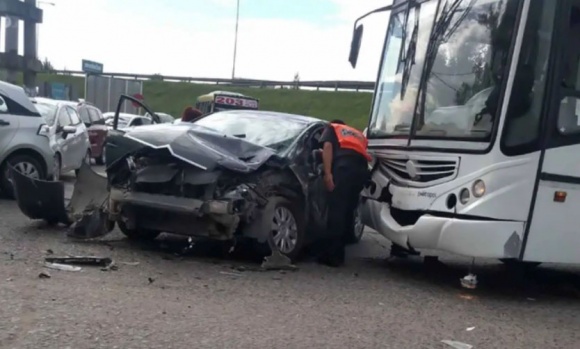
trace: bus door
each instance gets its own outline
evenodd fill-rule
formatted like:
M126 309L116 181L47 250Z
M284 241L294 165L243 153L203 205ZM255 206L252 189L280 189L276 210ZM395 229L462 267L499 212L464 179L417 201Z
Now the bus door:
M543 158L540 163L528 224L521 256L523 260L529 261L580 264L580 76L579 72L580 68L580 0L565 0L552 3L557 4L555 18L567 18L561 21L555 20L553 38L564 38L553 41L552 56L556 64L552 64L554 74L551 83L551 91L545 100L546 120L544 121Z

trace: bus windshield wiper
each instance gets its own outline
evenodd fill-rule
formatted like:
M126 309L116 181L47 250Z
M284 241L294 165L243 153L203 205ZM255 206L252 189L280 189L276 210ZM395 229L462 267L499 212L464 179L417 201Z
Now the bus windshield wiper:
M457 20L452 28L448 31L451 22L455 14L459 10L459 6L464 0L452 0L439 0L436 13L438 13L442 1L444 2L439 19L434 22L427 48L423 70L419 84L414 116L412 124L411 136L415 136L418 120L424 118L425 110L427 84L428 84L438 51L441 42L448 40L466 17L477 0L471 0L468 6L464 9L461 17Z
M401 45L404 49L407 38L407 25L412 8L415 8L415 22L413 25L413 30L411 33L411 38L409 41L409 46L400 60L399 64L403 63L403 75L401 81L401 101L405 96L405 92L409 83L409 79L411 76L411 69L415 63L415 54L417 50L417 38L419 34L419 12L421 8L421 3L410 2L405 15L405 22L403 25L403 36L401 39Z

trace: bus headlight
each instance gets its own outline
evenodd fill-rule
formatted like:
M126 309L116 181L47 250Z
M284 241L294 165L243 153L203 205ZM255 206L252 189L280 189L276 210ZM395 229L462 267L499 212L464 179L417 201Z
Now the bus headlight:
M460 192L459 197L459 201L464 205L468 203L470 198L470 194L469 189L465 188L463 188Z
M486 190L485 183L480 178L473 183L472 190L473 195L478 198L483 196L485 194Z

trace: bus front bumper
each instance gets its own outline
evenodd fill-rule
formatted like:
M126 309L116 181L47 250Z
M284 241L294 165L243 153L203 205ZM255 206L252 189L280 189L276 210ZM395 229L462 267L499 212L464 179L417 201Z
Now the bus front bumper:
M391 215L389 205L372 199L368 199L361 203L360 212L363 224L369 226L394 243L406 248L439 250L470 257L491 258L518 258L521 250L525 222L450 218L424 214L413 225L401 226Z

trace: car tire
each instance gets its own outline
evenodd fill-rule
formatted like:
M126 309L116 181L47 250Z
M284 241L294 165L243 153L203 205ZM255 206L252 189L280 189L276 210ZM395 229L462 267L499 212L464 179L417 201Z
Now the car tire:
M121 220L117 220L117 225L122 233L130 240L141 241L151 241L156 239L161 233L161 232L153 230L145 229L129 229L125 223Z
M281 253L294 261L301 255L305 245L306 230L303 212L299 205L283 197L270 197L269 201L274 202L274 206L272 216L268 218L272 225L272 229L268 234L269 243L263 243L259 244L259 251L265 254L271 254L270 243L276 244ZM278 234L282 234L278 240ZM278 230L274 229L278 225Z
M9 169L8 164L12 164L14 166L18 166L18 164L27 164L37 175L38 179L46 179L46 171L42 165L36 158L29 155L15 155L8 158L0 167L0 189L5 197L10 199L14 199L15 197L14 189L9 177Z
M349 230L347 233L347 244L355 244L359 242L364 234L365 225L360 221L360 217L359 213L358 208L353 212L354 217L353 220L353 224L350 228L349 226Z
M89 148L86 153L84 159L83 157L83 162L86 163L88 163L89 167L91 164L91 152ZM80 171L80 167L79 169L75 169L75 176L77 176L77 178ZM82 164L81 165L82 167Z

